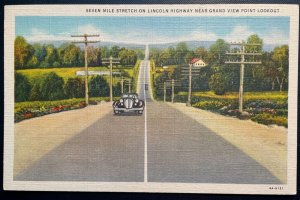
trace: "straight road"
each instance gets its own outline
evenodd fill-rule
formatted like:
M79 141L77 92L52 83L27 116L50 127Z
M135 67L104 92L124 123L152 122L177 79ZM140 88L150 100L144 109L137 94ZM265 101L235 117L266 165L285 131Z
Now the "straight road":
M67 141L44 156L15 178L15 180L39 181L84 181L127 182L170 182L193 183L215 183L276 184L281 182L268 171L268 170L237 148L229 143L202 124L192 119L178 110L163 103L152 100L150 81L150 65L148 60L141 61L138 84L138 90L139 96L146 101L146 108L143 116L127 115L114 116L112 112L100 119L77 135ZM144 89L147 82L149 90Z

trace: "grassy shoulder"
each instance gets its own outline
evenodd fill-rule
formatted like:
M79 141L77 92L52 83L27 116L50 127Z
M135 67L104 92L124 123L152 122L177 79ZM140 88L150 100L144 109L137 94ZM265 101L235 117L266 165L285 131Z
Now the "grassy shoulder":
M248 112L251 120L259 123L268 125L275 124L281 126L287 127L288 125L287 119L288 113L288 92L244 92L244 111ZM223 95L216 95L210 91L208 92L197 92L193 93L192 102L192 106L194 107L219 113L224 115L237 116L239 115L238 108L238 92L230 92ZM175 101L180 102L187 102L187 92L179 92L175 97Z

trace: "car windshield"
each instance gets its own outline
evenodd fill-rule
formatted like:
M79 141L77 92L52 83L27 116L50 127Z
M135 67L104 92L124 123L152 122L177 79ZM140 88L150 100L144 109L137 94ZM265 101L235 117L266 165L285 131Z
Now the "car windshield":
M124 94L123 93L122 98L136 98L138 97L134 94Z

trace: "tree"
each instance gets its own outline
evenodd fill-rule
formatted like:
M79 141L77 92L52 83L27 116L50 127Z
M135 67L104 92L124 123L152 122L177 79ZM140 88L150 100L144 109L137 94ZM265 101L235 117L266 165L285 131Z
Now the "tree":
M41 92L43 100L54 100L63 99L64 97L64 91L63 86L64 88L64 82L63 78L58 76L55 72L51 72L48 74L42 79L41 84Z
M22 36L17 36L15 40L14 47L14 52L15 58L14 60L15 64L15 68L18 69L22 69L27 67L27 63L30 59L34 52L34 51L33 47L29 44L27 42Z
M109 95L109 86L105 79L101 76L97 75L98 76L93 76L89 83L89 95L92 97L105 97Z
M55 47L51 44L48 45L47 44L45 48L47 53L46 52L45 62L49 64L49 66L53 66L53 63L58 60L58 53Z
M45 45L41 45L38 43L34 43L36 44L33 44L34 51L34 55L37 59L38 63L40 63L45 60L45 58L47 55L47 51Z
M230 47L231 46L222 39L218 39L209 49L210 55L210 62L214 63L214 65L219 65L219 66L224 64L226 57L226 52L229 51Z
M288 79L288 75L289 61L289 48L287 45L283 45L279 47L276 47L272 56L272 60L275 62L278 74L277 73L276 79L279 85L280 91L282 91L284 82L286 81L287 83Z
M176 47L176 52L175 56L177 61L177 64L184 64L185 62L185 57L188 52L188 48L186 43L185 42L181 42L177 44Z
M218 73L214 74L210 77L209 85L210 89L214 91L214 93L218 95L222 95L225 94L226 90L227 82L224 74Z
M64 87L64 90L67 97L72 98L79 98L84 97L85 91L85 86L84 81L80 78L76 77L78 78L69 78L66 83Z
M208 60L208 50L207 52L206 48L202 47L200 47L196 49L195 52L195 56L202 59L207 62Z
M134 65L136 63L137 59L137 55L135 51L133 50L128 49L124 49L119 52L120 63L123 65Z
M115 58L117 58L118 57L121 50L119 46L113 46L110 51L110 55Z
M96 48L92 46L88 46L88 65L91 66L100 66L101 64L101 50L100 48Z
M16 102L27 101L29 98L31 90L31 86L29 80L28 81L27 77L20 73L15 73L15 100Z
M73 44L65 43L67 44L64 44L59 47L58 54L61 60L62 65L65 66L70 67L79 66L83 66L84 61L84 57L83 53L80 49L80 48Z

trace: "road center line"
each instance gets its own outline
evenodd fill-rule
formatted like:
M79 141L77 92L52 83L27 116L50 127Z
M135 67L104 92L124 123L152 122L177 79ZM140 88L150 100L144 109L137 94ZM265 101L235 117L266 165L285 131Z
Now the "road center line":
M148 161L147 160L147 113L146 96L146 92L145 88L146 80L146 66L148 66L148 64L146 61L147 65L145 65L145 61L141 61L144 63L142 65L144 69L144 83L142 87L144 87L144 93L145 109L144 113L145 117L145 126L144 139L145 137L144 142L144 182L148 182L148 173L147 169L148 169L147 165Z

